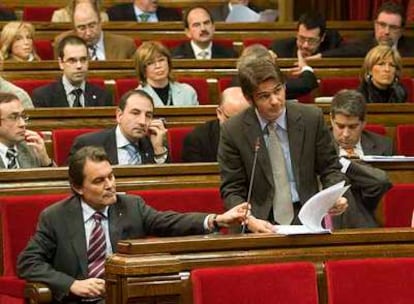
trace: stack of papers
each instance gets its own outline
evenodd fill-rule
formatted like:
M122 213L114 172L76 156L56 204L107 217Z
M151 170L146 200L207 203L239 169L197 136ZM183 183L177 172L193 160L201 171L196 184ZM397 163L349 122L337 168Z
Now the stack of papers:
M409 162L414 161L414 157L410 156L397 155L389 156L369 155L365 155L361 157L362 160L368 162Z
M268 9L262 12L257 13L248 7L244 5L234 4L230 12L225 21L228 22L272 22L276 20L278 14L277 10Z
M295 234L311 234L330 233L330 230L322 227L322 220L328 213L329 209L331 209L339 198L341 198L351 185L345 186L345 181L342 181L317 193L308 200L302 207L298 216L303 225L274 225L273 229L275 233L288 235Z

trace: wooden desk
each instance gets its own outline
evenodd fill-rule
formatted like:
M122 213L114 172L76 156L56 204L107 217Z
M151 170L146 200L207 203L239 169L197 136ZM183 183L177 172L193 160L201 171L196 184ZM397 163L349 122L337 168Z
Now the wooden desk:
M331 235L282 236L274 235L213 235L172 238L155 238L140 240L122 241L118 243L118 252L108 259L106 263L107 304L136 303L192 303L192 295L190 275L193 269L204 267L268 263L294 261L310 261L315 263L318 268L320 303L326 303L326 288L322 271L322 263L328 260L361 258L368 257L407 257L414 256L414 234L412 229L357 229L336 231Z

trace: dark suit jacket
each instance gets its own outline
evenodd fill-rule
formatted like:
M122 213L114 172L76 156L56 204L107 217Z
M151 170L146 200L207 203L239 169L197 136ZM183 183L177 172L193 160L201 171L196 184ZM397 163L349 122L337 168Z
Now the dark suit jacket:
M75 195L50 206L41 213L36 232L24 250L19 256L17 264L18 275L26 280L42 282L50 286L55 298L60 300L69 293L69 289L74 279L87 279L87 253L83 215L79 197ZM117 242L124 239L141 238L149 235L168 236L199 234L204 234L203 222L206 214L200 213L191 213L183 214L172 212L159 212L146 205L142 199L136 196L118 195L116 203L109 207L108 214L110 239L113 251L116 252Z
M220 127L219 120L217 119L215 120L209 121L197 127L185 137L183 145L182 158L184 162L217 162L217 152L219 141L220 131Z
M14 12L8 9L4 8L0 8L0 21L10 21L17 20L17 18Z
M365 57L369 50L377 45L377 42L373 35L371 37L343 44L339 47L337 49L325 50L322 51L322 57ZM398 51L402 57L414 57L414 37L402 36L398 42Z
M251 196L252 214L258 218L266 220L272 218L272 203L275 192L270 160L261 128L253 107L231 118L222 125L218 153L218 159L221 176L221 194L225 201L226 208L230 208L247 199L247 194L251 178L254 155L255 140L260 139L260 147L258 154L254 183ZM293 171L301 204L305 203L309 198L319 191L318 175L324 188L343 180L347 180L346 176L340 172L340 166L334 145L320 109L310 105L305 105L289 101L286 105L287 111L287 122L290 152ZM348 194L348 210L340 216L334 218L335 228L344 227L350 228L367 226L356 205L352 195Z
M297 53L296 36L291 38L276 40L273 42L270 48L272 50L276 53L279 58L297 58ZM342 44L342 38L337 30L327 30L326 35L324 41L320 45L315 54L329 50L337 48Z
M216 21L225 21L230 12L229 8L228 3L226 3L219 6L216 6L212 8L209 10L213 20ZM247 6L254 11L258 12L258 8L250 4Z
M112 165L116 165L119 163L118 159L118 155L116 142L115 127L111 128L100 131L81 135L76 138L71 148L70 156L74 154L76 151L85 146L99 146L103 147L108 156L109 160ZM139 140L138 146L143 164L148 164L155 163L154 158L154 152L153 147L148 137L145 137ZM170 158L168 157L166 162L169 162Z
M137 21L137 20L133 6L133 3L122 3L124 4L119 4L111 7L107 9L107 13L110 21ZM156 13L157 17L159 21L181 21L182 17L177 10L169 8L158 6Z
M195 59L196 57L191 46L190 42L188 41L183 43L177 47L173 49L172 53L172 57L174 58L181 59ZM238 58L237 54L234 49L227 48L218 44L213 43L212 48L212 58Z
M389 156L393 155L393 144L392 139L363 129L361 136L361 144L363 151L365 155L376 155Z
M32 168L41 167L40 161L38 159L31 149L29 148L25 142L21 142L16 145L16 146L18 153L17 158L20 168ZM2 168L6 168L6 164L4 164L2 159L0 157L0 169Z
M61 77L58 81L49 84L35 89L32 95L32 100L35 107L69 107L69 103L67 99L66 93L63 85ZM107 106L113 106L112 97L109 92L95 85L86 82L85 90L84 94L85 104L86 107Z

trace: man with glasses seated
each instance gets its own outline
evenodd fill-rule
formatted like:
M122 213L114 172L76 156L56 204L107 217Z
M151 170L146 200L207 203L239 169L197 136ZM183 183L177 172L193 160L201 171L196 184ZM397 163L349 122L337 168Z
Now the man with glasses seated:
M36 132L28 130L26 128L29 118L25 112L23 104L15 94L0 92L0 169L8 169L29 168L53 166L53 162L49 157L42 137Z
M328 57L365 57L369 50L375 46L384 44L395 47L399 52L402 57L410 57L414 56L414 38L405 36L403 34L406 18L404 9L400 4L390 1L383 3L377 11L374 23L374 32L372 36L367 38L344 44L339 48L332 50L322 51L322 53L315 56L315 58Z
M58 48L59 58L59 66L63 73L62 77L57 81L38 88L33 91L33 102L36 107L81 107L104 106L110 106L113 104L111 95L105 90L86 81L89 57L86 42L82 39L76 36L66 36L59 44Z
M299 50L304 58L332 49L339 47L342 41L340 34L335 30L326 30L326 20L319 12L308 12L308 13L302 14L298 20L297 33L296 37L284 39L276 39L272 44L270 48L272 50L276 53L279 58L297 58L297 51Z
M100 15L99 9L96 4L91 3L89 2L79 2L74 6L72 18L74 29L63 33L59 35L55 38L55 46L57 46L62 38L71 35L76 35L85 40L88 47L90 58L93 60L120 60L132 58L136 50L136 46L133 39L125 36L108 33L102 30L102 21ZM58 56L57 51L54 55Z

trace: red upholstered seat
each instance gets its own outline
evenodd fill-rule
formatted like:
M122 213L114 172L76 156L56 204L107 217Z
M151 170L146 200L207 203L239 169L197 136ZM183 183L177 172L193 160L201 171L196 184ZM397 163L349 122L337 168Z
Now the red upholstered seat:
M411 227L412 218L414 209L414 184L395 184L385 195L383 199L383 209L384 227Z
M183 43L190 40L187 38L183 37L181 38L168 38L160 39L160 42L166 47L170 50L171 50L177 47Z
M414 101L414 91L413 93L414 87L413 89L414 83L414 79L407 77L405 77L401 79L401 82L403 86L404 86L407 92L407 98L406 102L408 102L413 103Z
M210 104L209 89L208 83L206 78L200 77L178 77L177 80L179 82L186 83L192 86L195 90L197 94L199 102L201 105L205 105Z
M273 39L269 38L247 38L242 40L243 46L245 48L251 45L258 44L260 44L266 47L267 48L269 48L272 43Z
M386 134L386 129L384 125L380 124L366 124L365 126L365 130L367 130L371 132L377 133L377 134L385 136Z
M138 87L139 83L137 78L120 78L115 80L115 104L118 105L119 101L123 94Z
M53 157L55 162L58 166L62 166L66 165L71 147L76 137L82 134L97 131L100 129L86 128L82 129L58 129L52 130Z
M4 264L3 274L0 278L0 303L9 304L23 304L25 281L17 278L16 273L16 263L18 255L25 247L30 237L34 234L39 215L42 210L51 204L60 200L68 196L68 194L52 194L46 195L40 195L14 196L4 197L0 197L0 207L2 242L3 266Z
M193 127L173 127L168 129L167 136L167 140L172 163L177 163L182 162L182 157L181 159L184 139L187 134L193 130Z
M24 7L23 10L22 20L27 21L51 21L53 13L56 9L59 9L56 7L52 7L48 6L40 7L30 6L32 7Z
M414 258L370 258L364 259L329 261L325 263L325 268L328 292L328 304L388 304L392 303L405 304L409 304L413 303L414 295Z
M39 87L49 84L55 80L52 79L19 79L15 80L12 80L12 83L26 91L31 97L32 95L33 90Z
M35 39L34 41L34 45L37 53L42 60L53 60L54 58L54 52L53 48L52 43L49 39Z
M333 96L339 91L343 89L354 89L358 88L360 81L358 77L354 76L355 77L336 77L324 78L320 79L319 88L319 95L322 96Z
M221 198L220 193L218 188L185 188L183 189L167 189L145 190L135 190L126 192L129 194L140 195L145 201L149 205L158 210L162 211L171 210L179 212L198 212L215 213L219 214L224 212L224 204Z
M313 264L309 262L296 262L292 263L249 265L226 267L204 268L191 270L191 278L193 289L193 303L196 304L258 303L299 304L318 304L318 296L316 274Z
M398 125L396 128L396 137L397 153L402 155L409 156L414 156L414 124L412 125Z
M220 77L218 81L218 86L219 92L223 92L226 88L230 87L232 82L232 77Z
M102 78L89 78L87 81L90 83L99 87L102 89L105 89L105 80Z

